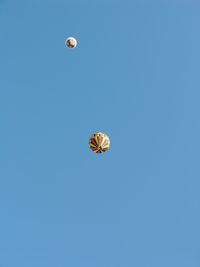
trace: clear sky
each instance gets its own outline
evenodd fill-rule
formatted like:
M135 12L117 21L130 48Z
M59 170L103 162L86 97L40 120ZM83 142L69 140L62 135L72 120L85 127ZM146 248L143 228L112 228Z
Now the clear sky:
M200 70L200 2L191 0L152 1L76 0L31 0L0 0L0 187L0 267L200 267ZM106 154L97 155L88 149L89 136L96 131L102 131L108 134L111 140L111 148ZM75 50L70 50L65 47L64 42L67 36L77 37L78 45Z

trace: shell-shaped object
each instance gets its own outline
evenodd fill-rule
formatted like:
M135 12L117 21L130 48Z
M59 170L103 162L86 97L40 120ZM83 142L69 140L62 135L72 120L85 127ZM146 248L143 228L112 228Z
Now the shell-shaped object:
M71 48L75 48L77 46L77 42L75 38L73 37L68 37L65 42L66 47Z
M89 146L91 150L95 153L101 153L105 152L109 149L110 145L110 140L108 136L104 133L100 132L96 132L98 133L94 133L91 137L89 141Z

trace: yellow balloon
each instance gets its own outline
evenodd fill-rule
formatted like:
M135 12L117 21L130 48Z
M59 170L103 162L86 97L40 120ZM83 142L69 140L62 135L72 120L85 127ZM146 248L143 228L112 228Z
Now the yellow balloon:
M95 153L103 153L107 151L109 149L110 145L110 140L108 136L104 133L100 132L96 132L98 133L95 133L90 137L89 144L90 149Z

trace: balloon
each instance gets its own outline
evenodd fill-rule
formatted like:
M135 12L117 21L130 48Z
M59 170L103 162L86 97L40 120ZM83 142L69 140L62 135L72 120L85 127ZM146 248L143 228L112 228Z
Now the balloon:
M68 37L65 42L66 47L71 48L75 48L77 46L77 42L75 38L73 37Z
M98 133L94 133L91 137L89 141L89 146L91 150L95 153L101 153L105 152L109 149L110 145L110 140L108 136L104 133L100 132L96 132Z

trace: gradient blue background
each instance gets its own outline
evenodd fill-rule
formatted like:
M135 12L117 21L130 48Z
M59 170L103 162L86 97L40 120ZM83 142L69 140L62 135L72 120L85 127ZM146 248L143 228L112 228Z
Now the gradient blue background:
M0 267L182 267L200 267L200 261L200 95L200 3L196 1L84 1L80 0L70 1L59 0L55 1L27 1L1 0L0 5L0 207ZM109 135L111 140L111 150L103 155L93 154L88 148L88 139L94 131L103 131ZM75 36L79 42L76 50L69 50L64 45L66 36Z

